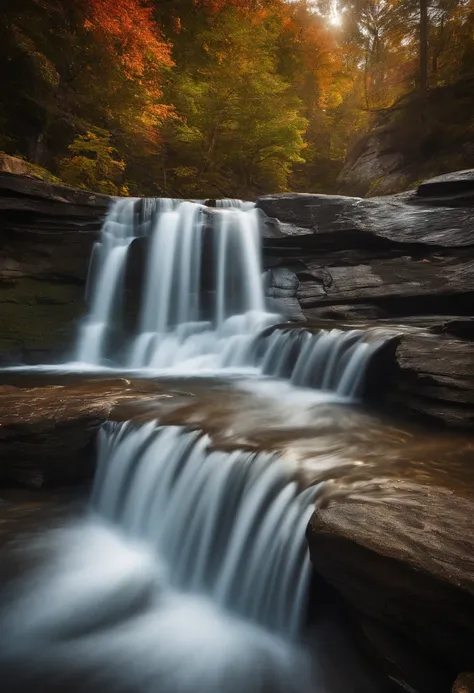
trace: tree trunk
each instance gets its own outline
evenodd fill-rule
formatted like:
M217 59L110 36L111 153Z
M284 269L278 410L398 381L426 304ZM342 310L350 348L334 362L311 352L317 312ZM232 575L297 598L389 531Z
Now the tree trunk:
M420 68L419 81L419 87L421 92L425 92L427 90L428 82L428 0L420 0L420 17L419 36L420 40L419 55Z

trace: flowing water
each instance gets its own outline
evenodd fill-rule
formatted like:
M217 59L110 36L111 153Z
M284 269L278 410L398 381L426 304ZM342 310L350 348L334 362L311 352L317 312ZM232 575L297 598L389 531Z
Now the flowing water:
M310 664L298 645L308 592L309 564L303 531L310 517L313 491L301 491L288 466L269 454L224 453L211 450L208 436L171 426L160 428L153 422L136 427L127 422L105 426L100 434L99 461L89 520L48 537L36 550L47 555L47 561L22 586L19 597L10 599L1 617L0 673L9 690L65 690L86 690L183 692L188 691L310 691Z
M76 351L76 361L92 365L105 364L110 352L110 335L117 331L123 324L124 280L131 245L144 235L148 241L146 266L144 270L141 304L135 334L129 335L127 349L117 365L129 368L150 368L159 369L175 367L190 371L248 365L248 350L254 336L263 328L277 321L279 317L266 312L261 278L260 243L258 213L252 204L234 200L225 200L213 211L201 204L187 201L162 200L142 202L139 215L135 199L117 201L112 208L102 229L101 238L94 251L91 266L90 295L90 310L81 330Z
M83 520L45 536L26 553L33 566L4 593L0 613L0 675L8 693L82 691L121 693L281 693L336 690L322 686L317 656L309 656L305 629L310 572L305 530L325 480L358 463L352 449L345 460L339 453L321 454L322 467L304 482L294 462L319 424L326 429L327 406L343 406L334 421L363 396L365 372L372 356L390 335L366 331L270 329L283 318L267 310L260 254L259 213L252 204L236 200L217 201L213 210L200 203L174 200L119 200L112 206L92 255L88 289L89 310L79 333L74 363L61 366L66 370L93 368L148 378L160 373L186 372L198 377L210 372L252 374L234 387L234 393L264 388L254 399L261 413L252 417L262 436L259 446L252 446L252 433L240 430L237 412L229 416L231 398L223 390L219 399L207 389L214 409L193 408L191 391L176 423L165 402L175 402L175 395L164 392L151 401L145 417L133 415L103 425L99 436L97 469L91 503ZM139 307L131 328L125 311L130 289L127 285L133 249L146 242L145 261L138 282ZM282 431L298 426L301 445L287 444L285 450L265 437L265 430ZM272 423L263 416L266 408L278 413L280 423ZM288 383L273 390L277 378Z

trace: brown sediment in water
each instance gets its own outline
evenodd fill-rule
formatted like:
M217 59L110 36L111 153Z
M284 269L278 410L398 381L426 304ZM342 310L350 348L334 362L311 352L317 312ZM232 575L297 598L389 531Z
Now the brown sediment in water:
M368 619L404 640L400 649L410 651L418 668L417 648L429 645L444 669L466 662L466 634L472 631L472 540L474 484L474 439L466 435L387 420L359 406L320 399L316 393L295 390L288 385L276 390L272 382L259 379L167 378L152 380L118 377L43 376L33 379L15 377L0 387L0 469L28 458L40 467L52 454L61 468L69 467L75 455L81 465L86 442L90 459L95 457L95 447L89 447L103 421L131 421L137 425L149 421L203 431L210 436L210 446L221 450L272 451L287 460L304 487L325 480L307 535L313 564L320 575L339 592L351 607L354 621L365 627ZM13 493L0 488L0 547L23 533L28 535L68 521L78 507L78 496L70 490ZM382 658L394 659L392 641L381 643L378 635L374 646ZM1 452L8 450L14 455L9 460Z
M447 431L437 431L386 420L360 407L319 399L315 393L287 388L277 390L267 381L248 379L188 378L183 377L142 380L137 378L48 374L32 376L8 375L9 382L0 387L0 447L18 457L43 456L55 446L50 442L62 431L61 449L52 452L64 457L62 464L68 465L68 427L73 434L70 443L82 435L93 437L104 420L132 420L137 423L154 420L163 425L176 425L205 432L210 436L212 447L224 450L272 451L287 459L304 486L332 479L345 486L352 485L369 495L378 490L380 480L405 480L420 484L438 485L462 495L474 495L474 437ZM33 434L38 452L21 446L22 438L27 442ZM334 498L338 495L335 486L332 491Z

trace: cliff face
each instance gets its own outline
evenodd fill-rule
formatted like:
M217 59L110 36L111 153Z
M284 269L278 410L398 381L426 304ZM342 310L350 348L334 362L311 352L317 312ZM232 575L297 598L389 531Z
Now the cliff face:
M472 135L472 123L474 115L474 102L472 98L474 79L464 79L453 85L431 89L425 97L415 94L406 96L380 116L376 127L356 144L350 152L337 181L337 190L343 194L364 196L385 195L407 190L422 179L474 166L474 143Z
M270 291L284 300L292 315L300 314L305 320L331 323L396 326L400 335L396 348L383 363L378 378L377 399L452 425L471 428L474 423L474 173L468 171L440 177L422 184L416 193L369 199L337 196L290 194L261 197L256 204L270 217L265 224L264 253L265 263L272 275Z
M256 204L264 213L263 250L268 294L275 310L306 325L384 325L396 325L400 336L374 371L372 393L376 401L415 412L444 423L469 428L474 426L474 172L467 171L430 180L418 187L417 192L366 200L354 197L296 194L262 196ZM0 175L0 307L1 311L0 350L2 363L53 363L65 358L77 332L77 323L85 311L84 290L91 251L111 200L107 197L41 182L28 178L4 173ZM142 253L131 253L126 276L138 301L146 239L138 239ZM132 320L138 308L132 300L126 304Z
M84 288L91 250L110 202L108 197L56 185L52 185L30 178L2 172L0 176L0 309L2 320L0 335L0 360L4 363L15 362L32 363L56 361L59 354L70 348L75 332L77 319L84 313Z

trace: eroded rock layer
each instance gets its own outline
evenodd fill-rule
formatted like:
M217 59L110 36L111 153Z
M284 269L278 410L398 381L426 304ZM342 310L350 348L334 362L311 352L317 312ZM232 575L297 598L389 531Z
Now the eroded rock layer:
M399 344L390 363L384 365L386 401L404 405L407 409L453 425L470 428L474 422L474 329L472 319L474 312L474 186L472 173L462 172L427 181L417 192L390 197L367 199L325 195L289 194L266 196L256 202L268 218L264 226L264 247L265 263L272 277L272 291L283 296L292 316L296 316L299 309L307 321L331 320L349 324L388 324L401 326Z
M2 327L0 333L0 358L3 363L16 362L36 363L57 361L62 353L70 347L75 333L75 323L84 311L84 290L91 250L109 204L109 197L60 186L52 185L30 178L2 172L0 176L0 309L2 317Z
M376 651L391 664L393 677L409 681L417 691L448 691L458 673L472 670L474 666L474 592L473 497L445 488L408 482L389 482L386 489L397 499L394 503L377 505L361 501L342 502L314 514L307 532L312 561L318 571L351 604L354 618ZM408 505L400 499L405 493L410 500Z

